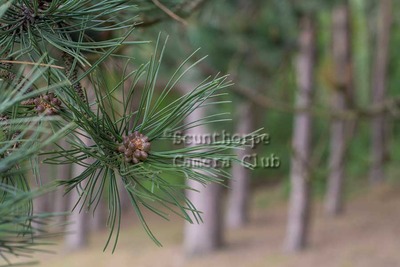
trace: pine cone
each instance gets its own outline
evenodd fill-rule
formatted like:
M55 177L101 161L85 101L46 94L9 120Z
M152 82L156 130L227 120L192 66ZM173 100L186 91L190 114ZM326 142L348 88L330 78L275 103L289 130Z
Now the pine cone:
M53 93L50 93L43 96L38 97L33 100L33 103L36 105L35 110L39 113L44 113L47 115L56 115L60 109L61 105L61 101L56 97L55 97Z
M123 135L123 142L118 148L119 152L124 154L125 158L124 158L126 162L136 164L141 161L145 161L148 157L148 153L150 150L151 144L148 137L136 131L127 136Z

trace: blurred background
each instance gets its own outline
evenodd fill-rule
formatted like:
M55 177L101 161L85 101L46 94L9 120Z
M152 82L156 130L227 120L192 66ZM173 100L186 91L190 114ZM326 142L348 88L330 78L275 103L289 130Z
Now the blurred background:
M164 247L158 248L147 235L133 211L127 197L122 194L123 217L122 228L116 252L102 251L108 236L106 198L94 214L76 212L68 218L72 223L62 230L71 233L55 239L54 254L38 254L39 266L172 266L269 266L273 267L350 266L400 266L400 211L400 166L400 145L398 120L400 113L399 85L400 81L400 21L395 15L400 9L400 2L389 0L303 0L219 0L215 1L189 1L190 11L182 15L170 9L159 19L142 17L143 25L139 25L135 36L136 40L155 40L159 32L169 34L169 40L159 81L161 85L185 58L200 46L199 56L208 55L186 82L187 87L217 73L228 73L234 85L229 88L229 104L221 104L219 109L232 113L232 123L199 129L190 134L220 133L245 134L261 128L267 137L263 143L238 153L238 157L253 165L254 171L235 165L230 170L233 179L226 182L227 187L190 184L201 192L187 195L203 213L204 224L188 225L180 218L171 216L171 221L166 221L148 211L146 215L148 224ZM58 191L37 199L35 206L38 211L62 211L70 209L77 196ZM42 173L66 179L83 171L73 166L51 167L43 165ZM139 62L150 55L154 48L143 45L123 52L137 57ZM104 71L111 81L121 67L118 62L111 62L112 70ZM201 110L190 117L194 121L216 111ZM185 88L177 88L175 94L179 96ZM152 1L163 4L169 1Z

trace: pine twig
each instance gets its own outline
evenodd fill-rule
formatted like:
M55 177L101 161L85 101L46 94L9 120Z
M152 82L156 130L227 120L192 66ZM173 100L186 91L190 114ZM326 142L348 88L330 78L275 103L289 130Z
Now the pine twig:
M181 23L185 26L189 25L188 24L185 20L176 14L167 7L157 0L152 0L152 2L169 16L173 19Z
M64 67L50 64L41 63L37 63L25 61L20 61L8 60L0 59L0 63L9 63L14 64L31 65L45 67L47 67L59 69L64 69Z

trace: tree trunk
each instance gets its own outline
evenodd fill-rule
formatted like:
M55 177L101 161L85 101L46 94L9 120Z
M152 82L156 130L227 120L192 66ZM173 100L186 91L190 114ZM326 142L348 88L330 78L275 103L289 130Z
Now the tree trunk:
M186 185L198 191L188 190L186 192L186 196L202 214L203 223L198 224L186 222L184 229L184 248L186 256L191 257L206 254L212 252L222 246L222 227L221 204L221 185L212 183L204 186L196 181L188 179ZM186 118L186 123L196 121L202 119L206 116L204 108L196 109L196 110ZM204 135L208 133L207 126L200 126L188 130L185 134L192 136ZM187 93L189 88L184 88Z
M49 192L33 199L33 204L34 214L36 214L52 212L52 208L51 204L54 202L53 199L54 195L52 193L54 192ZM42 164L39 166L40 180L38 185L37 183L37 185L40 189L41 185L45 185L49 183L49 177L51 177L54 166L46 164ZM50 229L46 229L46 225L33 221L32 224L33 228L37 229L38 230L48 230ZM35 180L38 179L32 172L31 180ZM39 162L44 159L41 157L39 157Z
M90 221L91 227L91 231L93 232L100 231L106 229L106 225L108 216L107 211L108 209L106 201L104 197L104 195L103 194L99 203L93 215L93 210L91 213L91 217L92 217Z
M287 230L285 247L289 252L297 251L305 247L307 242L310 212L310 186L311 182L309 160L311 154L312 122L312 118L308 112L302 112L296 115L294 122L293 149L293 153L291 161L291 188ZM316 46L315 41L315 27L313 19L308 16L304 16L301 20L301 29L299 37L299 53L296 64L296 68L298 80L298 91L296 105L299 108L308 108L312 106L312 101L314 77L315 55Z
M251 173L250 170L238 164L234 164L232 167L232 179L230 182L230 189L226 222L227 226L231 228L238 228L243 226L248 222L249 212L248 204L250 195L249 188L249 182ZM254 125L254 121L251 119L253 115L251 103L243 101L240 105L235 116L237 123L237 129L235 134L240 134L242 135L250 133L253 129ZM251 153L251 148L247 148L244 150L237 150L237 156L240 160Z
M129 195L125 189L125 185L121 177L118 174L117 179L118 177L117 182L118 188L120 188L121 189L119 193L120 197L121 209L122 214L128 213L131 212L131 201Z
M223 242L222 229L221 220L222 222L220 201L221 195L221 186L217 184L209 184L205 187L197 182L190 179L186 184L197 191L187 190L187 196L198 210L202 211L202 215L203 223L197 224L191 224L186 222L184 230L184 247L186 256L191 257L210 253L221 247Z
M69 209L69 195L65 195L64 192L63 188L59 188L53 192L54 194L54 208L53 212L60 212L58 213L67 212ZM71 179L71 165L67 164L64 165L56 166L57 170L57 176L56 174L57 179L62 180L67 180ZM65 227L65 222L67 218L67 217L63 215L64 216L58 216L56 217L56 221L55 223L60 231L63 231Z
M332 30L333 36L332 40L333 52L333 58L335 74L335 87L333 91L331 106L333 111L343 111L350 107L352 100L351 92L352 84L351 57L350 27L349 10L348 3L344 3L334 8L332 16ZM330 156L329 165L329 172L327 193L325 203L325 208L328 215L339 215L343 210L342 197L343 199L343 184L345 177L345 164L346 148L350 133L348 131L354 123L338 119L334 119L331 125Z
M372 86L372 104L377 104L384 101L386 93L386 81L387 69L389 61L389 55L390 33L392 21L392 0L381 0L379 9L377 38L375 59ZM383 114L374 117L372 123L372 145L371 149L372 159L372 163L370 171L370 180L371 184L381 183L385 180L384 165L387 150L386 133L386 122Z
M89 214L84 207L80 213L80 205L78 205L68 218L67 233L65 240L66 246L68 251L74 251L82 249L88 245L89 229ZM71 211L79 199L79 193L75 189L70 192L69 201L69 208ZM72 177L79 176L86 168L77 164L72 166ZM82 136L82 141L87 145L89 145L89 139ZM81 184L81 187L84 188L86 184ZM85 160L85 163L89 163L89 160Z

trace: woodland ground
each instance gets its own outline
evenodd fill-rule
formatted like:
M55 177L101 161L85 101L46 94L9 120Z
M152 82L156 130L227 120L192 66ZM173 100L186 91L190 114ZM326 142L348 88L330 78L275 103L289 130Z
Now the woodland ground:
M288 255L282 252L282 242L285 232L287 211L286 207L287 203L274 196L280 194L275 191L258 191L253 201L252 221L248 226L242 229L229 231L226 236L226 247L213 255L190 260L186 260L181 256L182 222L178 220L167 222L148 216L152 228L163 244L163 248L156 247L148 237L137 222L133 222L134 226L124 228L116 251L112 256L110 252L101 252L107 236L106 232L92 236L90 248L78 252L70 253L63 252L61 244L55 249L59 253L55 255L38 254L41 267L79 267L83 266L100 267L134 266L139 267L201 267L207 266L232 267L393 267L400 266L400 186L388 186L372 190L366 189L350 197L345 215L334 219L325 217L320 200L314 205L311 235L311 245L309 249L296 255Z

